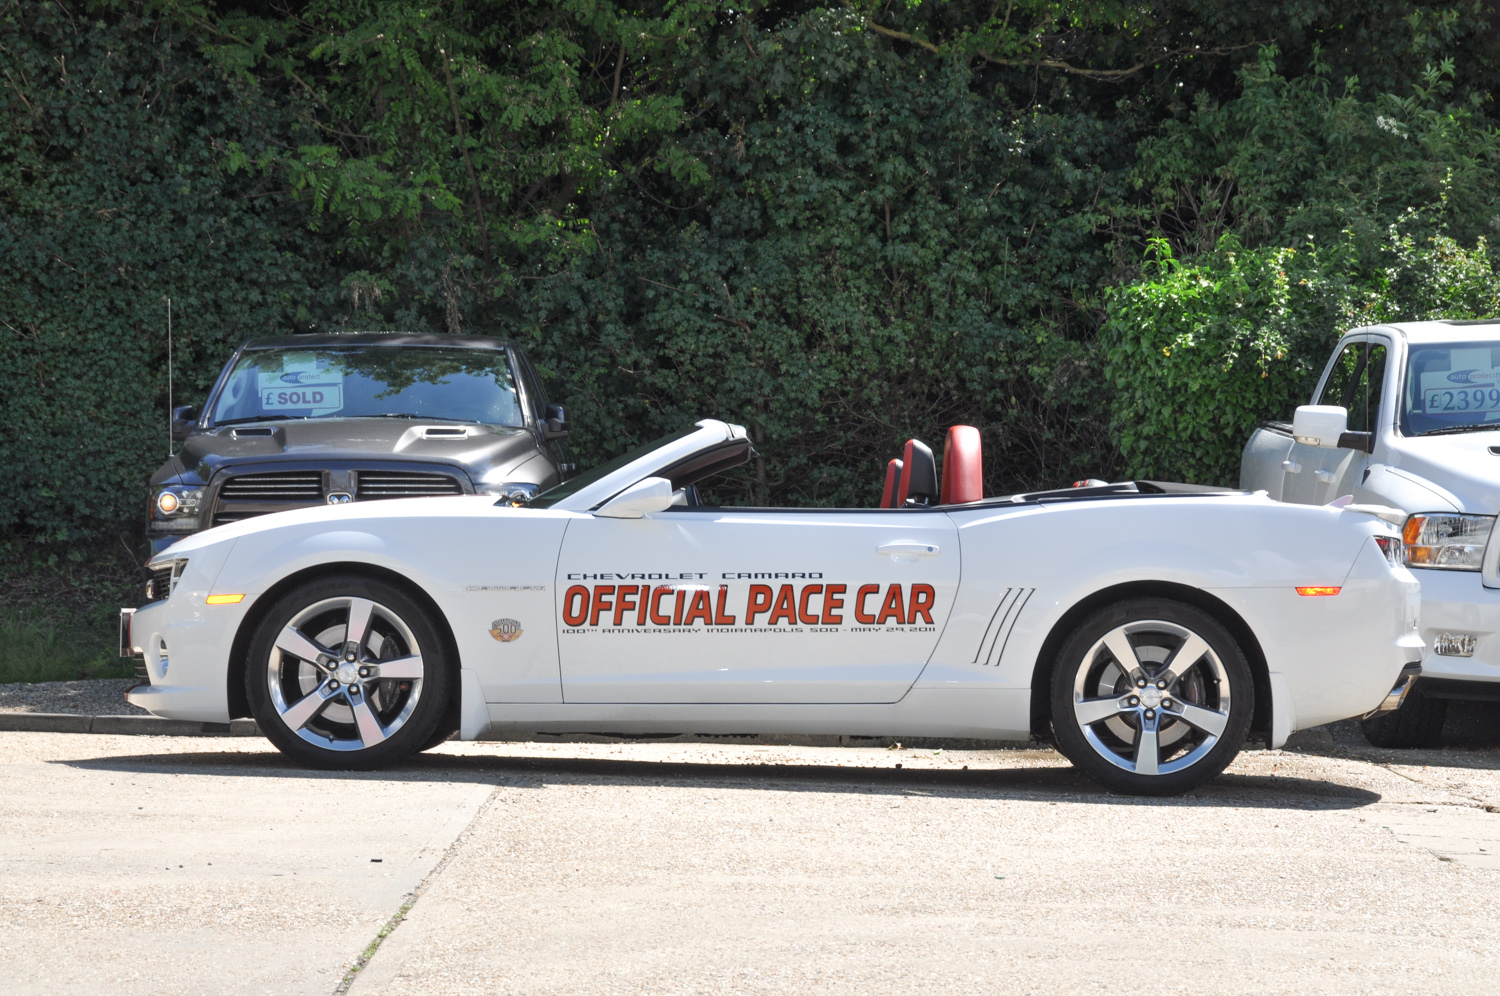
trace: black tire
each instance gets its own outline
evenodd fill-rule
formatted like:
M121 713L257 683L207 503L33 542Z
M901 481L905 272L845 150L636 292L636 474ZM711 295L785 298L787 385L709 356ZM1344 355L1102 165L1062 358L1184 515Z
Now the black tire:
M1360 721L1362 732L1371 745L1383 748L1429 748L1439 746L1448 704L1448 700L1431 698L1422 693L1422 681L1418 678L1398 708Z
M279 750L303 766L329 770L368 770L390 765L428 746L451 714L452 668L444 641L426 609L394 585L359 575L338 575L313 580L281 596L264 617L252 639L246 669L246 694L260 730ZM365 635L357 650L345 644L349 617L369 605ZM298 653L276 645L294 643L298 634L307 640Z
M455 722L449 721L440 723L428 740L419 748L418 752L424 752L432 749L448 741L453 735L459 731L459 725Z
M1059 751L1084 773L1110 790L1139 795L1177 795L1207 782L1223 771L1242 748L1254 711L1254 688L1249 664L1240 645L1214 617L1193 605L1162 598L1135 598L1110 605L1086 619L1065 642L1054 661L1050 697L1054 735ZM1189 636L1202 641L1203 649L1190 661L1179 663L1175 657L1189 647ZM1121 646L1132 658L1123 668L1105 642ZM1153 740L1157 746L1148 757L1144 752Z

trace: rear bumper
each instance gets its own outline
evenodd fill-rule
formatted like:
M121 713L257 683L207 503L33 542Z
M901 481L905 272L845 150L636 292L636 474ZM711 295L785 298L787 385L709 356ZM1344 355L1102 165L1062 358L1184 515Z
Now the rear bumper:
M1421 632L1426 648L1423 657L1423 689L1428 689L1427 678L1450 679L1467 682L1500 682L1500 589L1485 588L1478 572L1417 569L1413 572L1422 584ZM1461 634L1475 637L1472 656L1463 657L1438 654L1438 638L1445 634Z

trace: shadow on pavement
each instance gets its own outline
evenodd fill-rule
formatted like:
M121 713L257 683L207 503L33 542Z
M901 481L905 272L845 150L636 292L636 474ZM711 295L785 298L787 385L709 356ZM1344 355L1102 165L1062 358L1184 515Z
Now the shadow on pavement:
M275 753L207 752L144 754L53 762L89 771L169 771L176 774L411 782L442 781L489 782L523 788L556 783L617 784L621 781L693 787L695 782L718 787L826 792L857 791L938 796L981 796L1116 805L1133 802L1157 806L1221 806L1293 809L1355 809L1380 801L1380 794L1337 782L1292 777L1223 775L1209 785L1181 797L1156 798L1121 796L1105 792L1069 766L989 767L966 770L851 766L797 763L726 763L587 758L424 753L398 766L376 772L316 771L297 767ZM1044 751L1016 751L1017 760L1055 759L1057 755Z
M1409 749L1387 749L1374 747L1365 739L1356 720L1344 721L1295 734L1287 748L1298 753L1359 760L1379 764L1488 770L1500 770L1500 703L1453 701L1449 706L1440 747Z

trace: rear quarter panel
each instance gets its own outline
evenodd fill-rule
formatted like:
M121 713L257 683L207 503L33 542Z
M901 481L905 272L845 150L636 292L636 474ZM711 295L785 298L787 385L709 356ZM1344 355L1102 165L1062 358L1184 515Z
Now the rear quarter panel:
M1225 495L1087 501L955 512L965 572L951 620L918 687L961 689L1029 688L1045 641L1067 611L1092 594L1134 582L1168 582L1204 590L1233 605L1261 641L1270 671L1298 672L1337 659L1325 683L1353 680L1356 699L1385 692L1386 664L1397 656L1389 646L1398 634L1405 596L1384 561L1369 579L1371 598L1308 598L1296 595L1295 586L1344 584L1362 549L1381 528L1372 517L1330 509L1281 504L1262 496ZM1014 613L1003 641L992 640L998 608L1019 588L1025 604ZM1362 627L1368 638L1348 653L1338 648L1337 641ZM1383 648L1373 669L1354 660L1369 647Z

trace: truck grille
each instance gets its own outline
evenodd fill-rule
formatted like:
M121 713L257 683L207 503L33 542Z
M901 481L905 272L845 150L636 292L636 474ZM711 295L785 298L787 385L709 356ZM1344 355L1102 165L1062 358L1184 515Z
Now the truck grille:
M213 511L212 524L219 525L281 510L324 504L324 475L322 470L299 470L281 472L241 474L228 478L219 490Z
M301 502L318 503L323 501L323 476L320 470L258 474L246 474L230 478L220 491L219 499L227 501L284 502Z
M356 498L362 500L424 496L454 495L463 494L463 489L458 480L449 475L390 471L361 470L357 472Z

